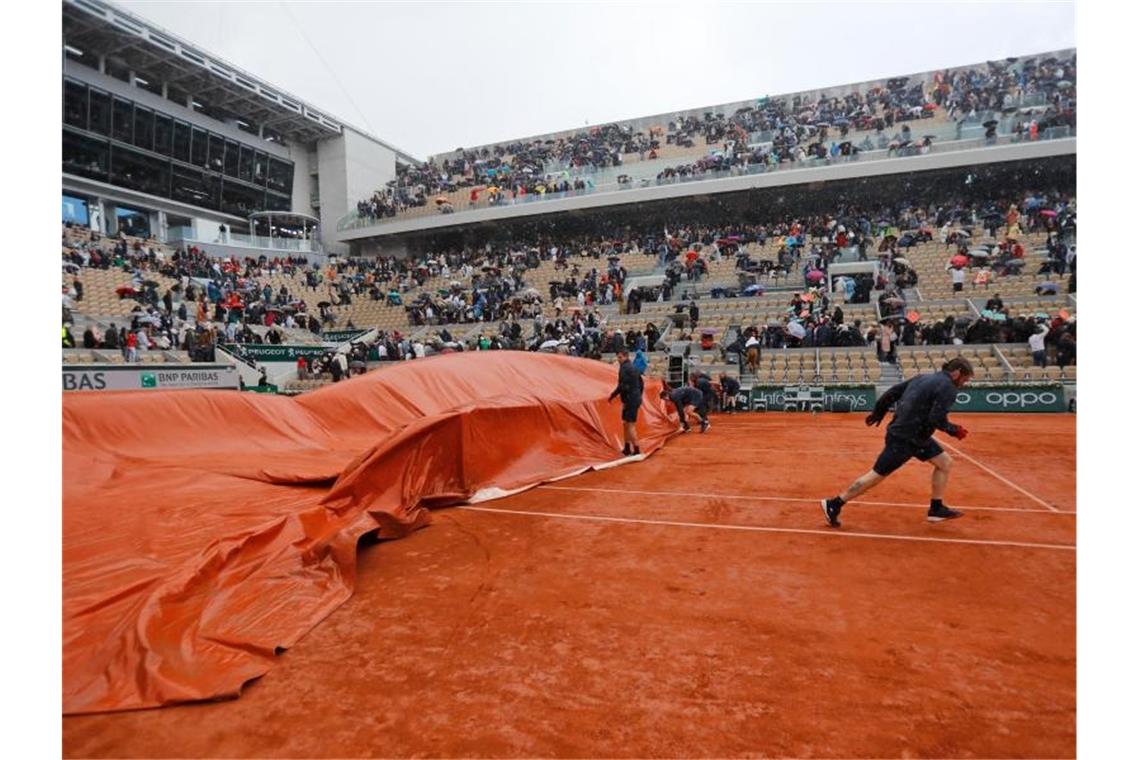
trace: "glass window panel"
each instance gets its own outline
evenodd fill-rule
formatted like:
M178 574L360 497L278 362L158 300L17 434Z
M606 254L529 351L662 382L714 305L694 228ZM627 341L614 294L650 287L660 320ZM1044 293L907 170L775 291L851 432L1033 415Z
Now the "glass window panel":
M149 109L136 105L134 111L134 139L133 141L136 146L149 151L153 149L153 127L154 113Z
M178 201L205 208L218 209L220 180L199 169L175 166L172 173L172 179L171 198Z
M65 173L103 180L107 179L109 160L109 145L107 141L94 138L64 129L63 134L62 165Z
M64 123L83 129L88 129L88 87L82 83L71 80L64 80L64 97L63 101L64 113Z
M208 168L212 171L219 173L223 173L224 163L224 138L212 133L209 136L209 155Z
M62 221L85 227L89 225L89 217L88 204L86 199L64 193L62 196Z
M253 178L253 149L243 145L240 150L240 158L237 178L247 182L251 182Z
M111 183L120 186L163 197L169 197L170 171L169 162L139 153L133 150L115 145L112 149L111 172Z
M253 174L253 180L254 184L261 186L265 185L267 174L267 155L263 152L259 151L255 151L254 155Z
M229 177L238 177L239 152L239 146L237 142L232 140L225 140L225 164L224 173Z
M154 125L154 152L167 156L172 156L171 146L173 133L173 120L167 115L156 113Z
M269 161L268 180L267 185L270 190L288 195L292 194L293 168L293 163L270 157Z
M191 163L191 128L189 124L177 120L174 124L174 141L173 158L187 163Z
M207 168L207 144L208 134L204 129L192 128L193 136L191 148L191 163L198 167Z
M133 131L133 106L131 102L115 97L113 107L112 136L115 140L128 143L132 141Z
M116 230L130 236L148 238L150 233L149 213L143 210L121 205L117 205L115 209L115 224Z
M245 217L254 212L264 210L265 204L265 194L264 190L243 185L231 181L223 183L221 208L223 212Z
M96 133L109 136L110 132L111 112L111 98L109 93L91 88L89 95L89 130Z
M266 194L266 210L275 211L291 211L291 197L270 192Z

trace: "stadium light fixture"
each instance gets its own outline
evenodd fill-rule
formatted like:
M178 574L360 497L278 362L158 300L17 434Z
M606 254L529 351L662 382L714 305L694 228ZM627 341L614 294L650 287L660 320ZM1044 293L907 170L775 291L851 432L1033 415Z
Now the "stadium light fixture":
M136 75L135 80L136 84L145 86L149 85L149 81L142 78Z
M85 54L80 50L70 45L65 45L64 48L65 52L69 53L75 56L81 57Z

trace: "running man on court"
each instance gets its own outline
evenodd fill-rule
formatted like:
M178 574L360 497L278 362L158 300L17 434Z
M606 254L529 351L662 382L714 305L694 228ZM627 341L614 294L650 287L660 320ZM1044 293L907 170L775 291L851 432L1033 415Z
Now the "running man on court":
M938 522L959 517L962 512L945 507L942 500L951 470L951 459L931 436L936 428L960 440L967 436L966 427L949 422L947 415L956 400L957 389L966 385L973 376L973 368L966 359L958 357L945 363L940 372L916 376L892 387L878 401L874 409L864 420L868 426L880 424L892 404L897 403L894 416L886 432L884 448L870 471L859 477L846 490L835 497L820 502L828 524L834 527L840 527L839 514L844 504L869 490L913 457L933 465L930 506L927 515L927 521Z
M641 405L644 385L641 374L630 360L628 351L622 350L616 353L620 364L617 385L609 397L610 402L620 395L622 402L622 418L624 430L624 438L623 455L628 456L641 454L637 438L636 425L639 410Z

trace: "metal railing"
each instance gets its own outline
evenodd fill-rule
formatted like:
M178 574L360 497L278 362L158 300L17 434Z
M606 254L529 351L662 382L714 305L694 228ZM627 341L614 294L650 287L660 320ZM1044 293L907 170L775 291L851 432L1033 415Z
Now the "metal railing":
M167 232L167 242L182 242L200 245L225 245L252 248L273 251L311 253L320 253L322 248L318 240L275 237L254 236L229 232L223 235L219 232L214 233L212 239L210 235L200 236L195 234L191 227L174 227Z

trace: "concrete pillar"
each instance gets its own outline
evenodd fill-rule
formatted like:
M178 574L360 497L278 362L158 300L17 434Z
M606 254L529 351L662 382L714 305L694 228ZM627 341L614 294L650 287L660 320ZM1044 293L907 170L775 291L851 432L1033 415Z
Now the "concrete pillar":
M106 74L106 62L104 54L99 54L97 60L97 70L102 74Z
M153 235L162 242L168 242L168 232L169 232L167 215L165 211L159 210L156 214L156 220L157 224L156 229L152 231Z
M168 99L168 84L165 80L161 84L161 94L164 99Z
M103 212L101 199L97 197L87 197L89 221L88 219L89 228L94 231L103 232L102 227Z
M99 199L96 206L100 217L98 221L98 228L101 233L105 235L113 235L118 231L114 227L114 215L115 207L113 203L103 199Z

